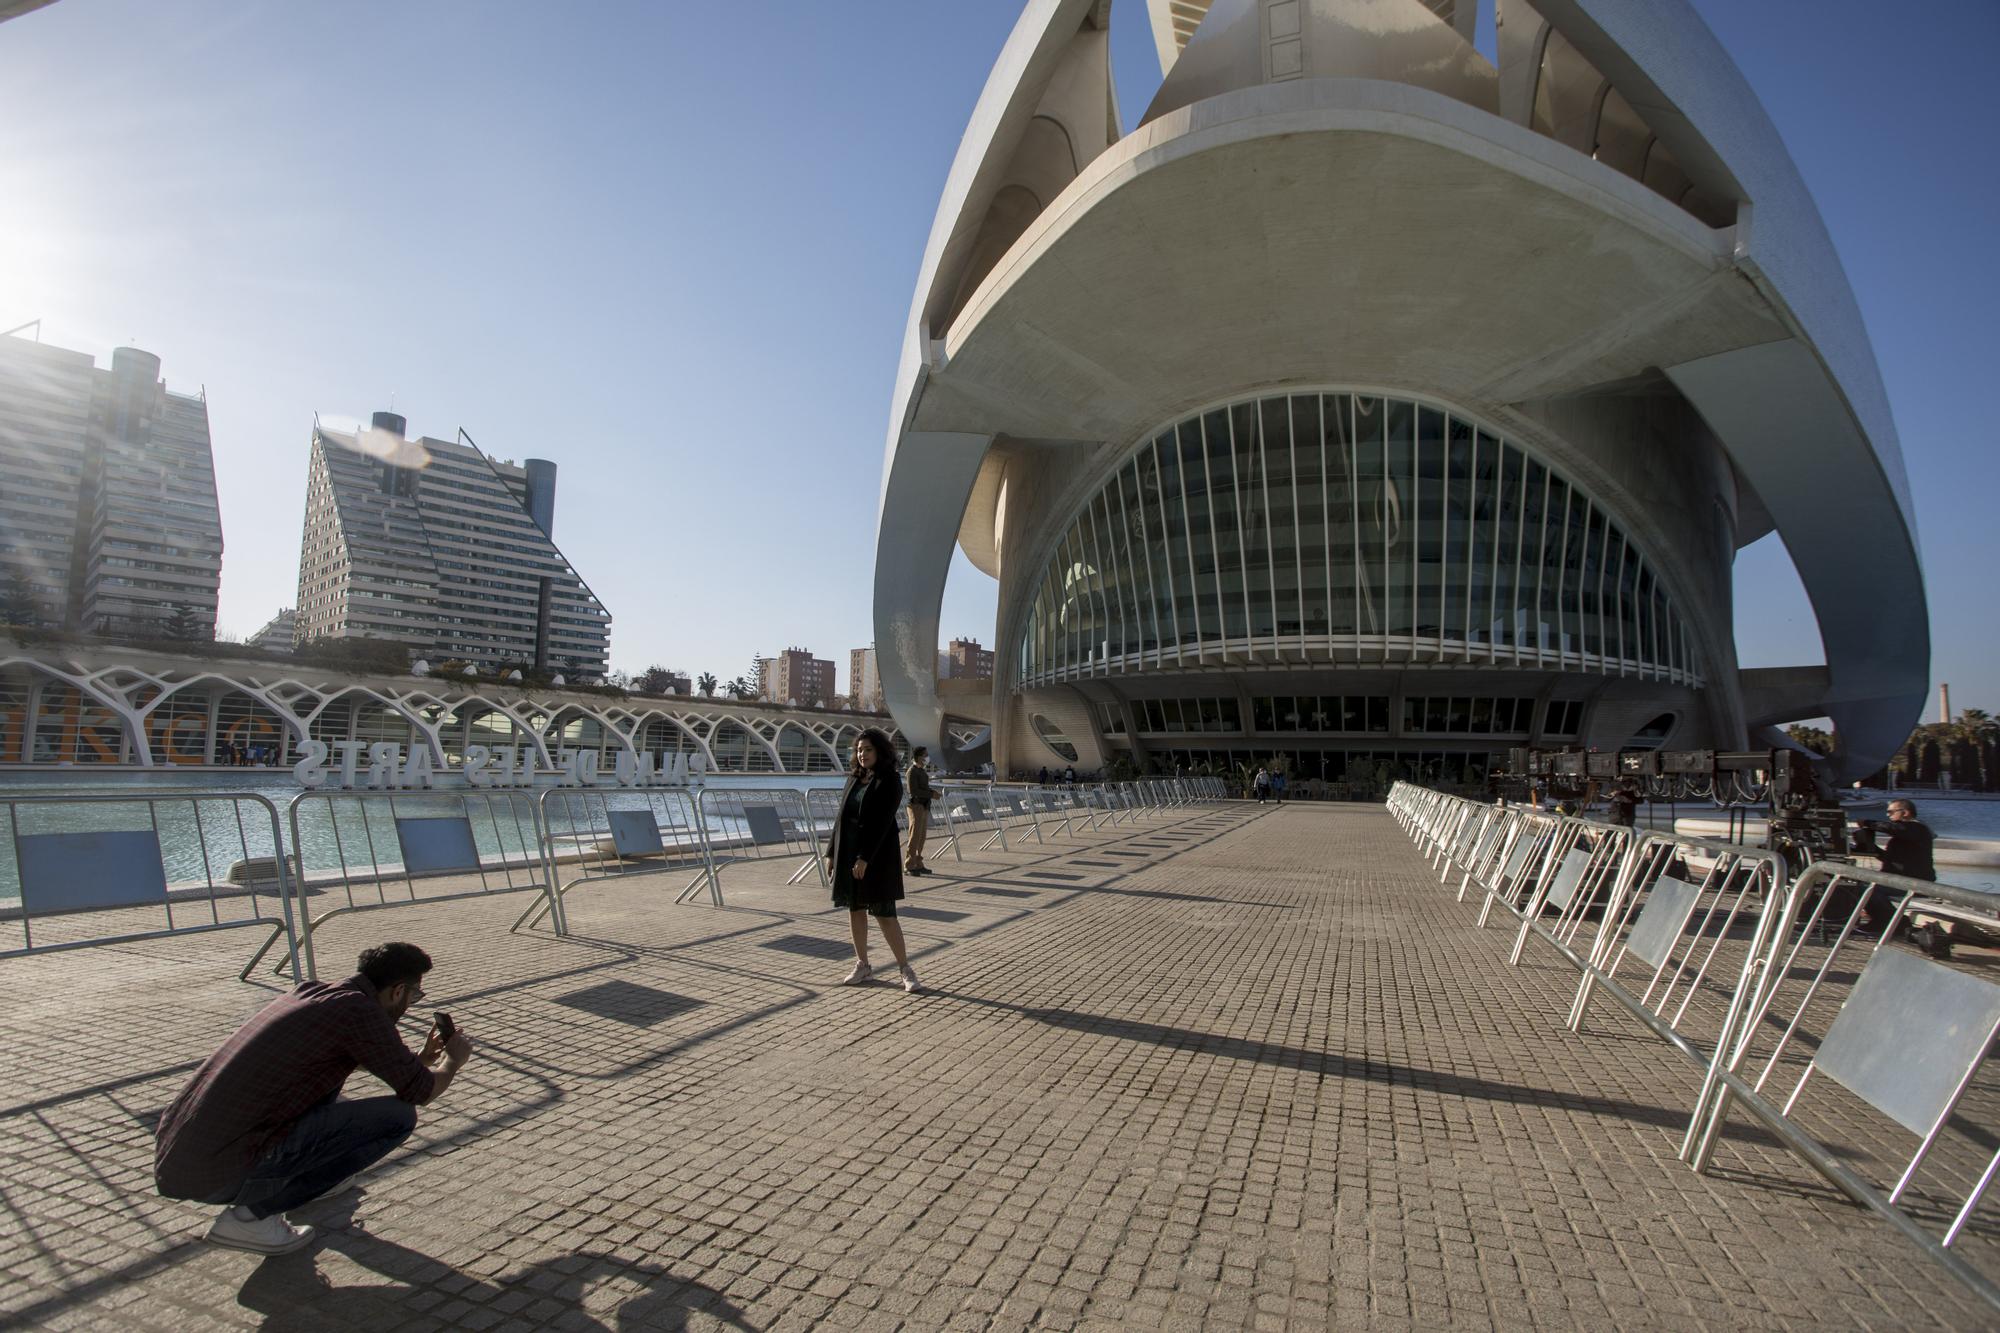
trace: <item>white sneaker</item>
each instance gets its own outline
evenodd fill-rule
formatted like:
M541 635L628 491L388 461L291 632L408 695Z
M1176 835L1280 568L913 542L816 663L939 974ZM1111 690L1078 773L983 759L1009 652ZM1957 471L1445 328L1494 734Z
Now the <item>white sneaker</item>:
M290 1253L310 1243L316 1236L314 1228L294 1226L279 1214L252 1221L244 1221L237 1218L233 1206L224 1209L214 1222L204 1238L209 1242L224 1247L269 1255Z
M901 968L902 985L906 993L915 994L921 992L922 986L917 975L912 967L905 965Z
M873 972L871 966L864 962L857 962L852 970L839 984L846 986L853 986L867 983L872 980Z

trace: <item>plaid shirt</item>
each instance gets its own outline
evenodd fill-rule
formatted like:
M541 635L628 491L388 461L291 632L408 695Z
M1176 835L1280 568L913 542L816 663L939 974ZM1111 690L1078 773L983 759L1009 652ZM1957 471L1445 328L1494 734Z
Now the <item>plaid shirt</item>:
M313 1106L335 1097L356 1067L368 1069L404 1101L422 1105L432 1096L436 1078L403 1043L392 1020L379 1004L377 987L358 974L336 985L310 981L264 1007L201 1066L163 1115L157 1131L155 1174L158 1193L171 1198L228 1201L260 1157L283 1141L295 1123Z

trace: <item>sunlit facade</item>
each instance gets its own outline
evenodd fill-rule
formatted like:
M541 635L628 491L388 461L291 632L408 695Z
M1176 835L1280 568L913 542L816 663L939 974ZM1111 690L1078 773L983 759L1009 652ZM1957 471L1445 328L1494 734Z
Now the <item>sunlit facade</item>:
M527 665L595 678L608 670L611 616L553 541L555 463L531 458L524 466L492 458L460 440L404 440L405 419L395 413L377 412L368 434L377 449L393 441L396 459L379 458L361 448L357 435L316 425L312 431L294 635L299 643L338 638L366 638L391 643L432 662L456 660L492 670Z
M140 638L214 638L223 544L205 395L179 394L166 389L158 356L135 348L115 348L109 369L98 369L91 356L12 335L0 336L0 589L12 618L99 634Z
M1784 722L1831 717L1839 745L1827 776L1865 777L1902 743L1927 694L1929 635L1914 515L1887 395L1831 240L1758 99L1686 0L1566 0L1560 7L1485 0L1027 0L965 130L921 264L891 406L875 584L875 637L886 702L912 739L935 746L970 729L1001 771L1230 765L1284 756L1301 777L1478 776L1516 745L1731 749L1778 742ZM1774 534L1791 556L1816 619L1825 660L1745 669L1734 645L1736 552ZM998 584L992 689L975 693L936 672L939 612L953 547ZM1163 79L1136 126L1124 125L1110 75L1110 24L1150 19Z

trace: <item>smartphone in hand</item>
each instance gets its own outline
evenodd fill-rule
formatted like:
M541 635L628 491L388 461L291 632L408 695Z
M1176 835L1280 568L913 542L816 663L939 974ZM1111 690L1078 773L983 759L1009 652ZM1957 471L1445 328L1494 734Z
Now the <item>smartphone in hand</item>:
M433 1026L419 1055L419 1059L426 1064L433 1063L441 1054L455 1033L455 1023L447 1012L440 1011L435 1014Z

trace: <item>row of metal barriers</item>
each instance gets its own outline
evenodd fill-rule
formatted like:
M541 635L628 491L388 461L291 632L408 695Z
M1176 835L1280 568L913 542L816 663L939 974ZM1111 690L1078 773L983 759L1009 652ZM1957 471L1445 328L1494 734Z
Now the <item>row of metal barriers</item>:
M317 978L313 933L331 918L360 911L513 892L533 895L511 929L547 927L566 935L565 897L581 887L639 875L666 876L678 903L702 896L721 906L726 870L742 862L788 858L798 862L788 882L828 881L823 844L840 816L841 788L705 787L302 791L282 806L255 792L119 792L0 796L7 836L0 840L0 958L248 927L268 930L239 975L245 978L283 940L278 969L300 979ZM1043 787L957 782L938 783L931 809L938 850L964 860L968 839L976 851L1097 831L1226 797L1220 779L1189 778Z
M1732 1111L1743 1110L1847 1195L1875 1212L1998 1311L2000 1288L1962 1252L1969 1226L1992 1251L1994 1226L1973 1216L2000 1166L2000 1084L1981 1073L2000 1028L2000 985L1889 943L1900 927L1929 907L1952 917L2000 918L2000 898L1976 890L1917 881L1841 863L1816 863L1794 877L1773 851L1599 823L1501 803L1487 803L1398 783L1388 807L1460 902L1476 899L1480 928L1498 916L1511 930L1509 962L1518 966L1532 936L1578 972L1564 1023L1580 1034L1594 1002L1608 997L1690 1063L1700 1076L1687 1106L1679 1156L1697 1171L1708 1171ZM1913 1151L1894 1147L1904 1134L1917 1137Z

